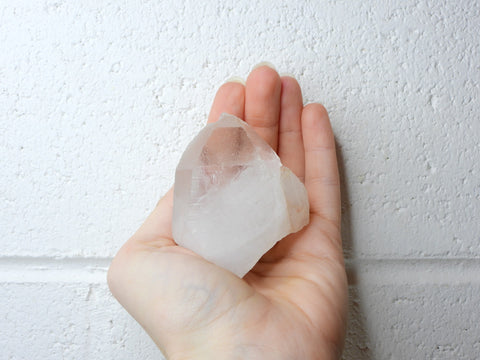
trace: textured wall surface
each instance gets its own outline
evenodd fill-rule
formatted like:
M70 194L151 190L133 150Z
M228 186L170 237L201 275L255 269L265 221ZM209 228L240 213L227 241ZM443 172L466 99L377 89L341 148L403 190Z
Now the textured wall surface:
M343 179L343 231L350 283L350 321L344 359L475 359L480 355L480 72L480 2L476 1L271 1L235 1L209 2L201 6L195 1L1 1L0 7L0 359L152 359L162 357L152 342L110 295L105 280L107 265L122 243L132 234L173 181L174 168L186 144L203 125L217 86L232 75L245 77L253 65L262 60L272 61L280 71L295 75L303 88L305 102L322 101L329 110L340 150Z

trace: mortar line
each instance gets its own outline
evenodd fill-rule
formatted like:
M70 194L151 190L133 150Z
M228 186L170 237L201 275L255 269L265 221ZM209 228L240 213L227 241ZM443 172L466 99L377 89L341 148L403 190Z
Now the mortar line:
M0 255L0 267L4 267L9 265L14 266L24 265L29 266L51 266L56 268L61 267L73 268L89 266L102 267L108 267L113 258L108 256L36 256L22 255L4 256ZM463 263L461 264L480 265L480 257L410 257L400 258L394 257L386 258L388 257L380 258L345 258L345 265L347 269L368 266L382 266L393 265L397 266L406 265L449 265Z
M31 255L0 255L0 265L12 264L16 263L31 264L50 263L52 264L77 265L81 266L83 264L87 265L94 264L108 264L113 260L113 256L81 256L77 255L73 256L47 256L43 255L39 256ZM347 267L370 264L370 265L387 263L391 264L412 263L441 263L464 262L480 263L480 257L457 257L440 256L436 257L377 257L368 257L346 258L345 261Z
M43 265L50 264L54 266L68 266L72 267L93 266L108 266L111 261L112 261L113 257L98 256L31 256L27 255L1 256L0 254L0 266L21 264L34 266L37 265Z
M354 286L361 283L386 284L417 284L432 283L439 284L480 282L480 258L455 257L457 258L360 258L346 260L346 268L350 286ZM112 259L111 257L77 256L64 257L44 256L0 256L0 283L36 283L55 282L76 283L80 282L95 283L105 283L107 270Z

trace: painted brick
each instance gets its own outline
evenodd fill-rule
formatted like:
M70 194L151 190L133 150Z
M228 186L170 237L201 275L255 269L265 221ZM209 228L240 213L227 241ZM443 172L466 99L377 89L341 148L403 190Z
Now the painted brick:
M372 359L476 359L480 351L480 335L479 328L480 316L477 309L480 290L479 284L433 284L417 285L413 284L399 285L394 283L381 285L369 284L350 289L350 324L343 358L363 360Z
M2 359L88 359L92 358L139 359L157 359L162 355L143 330L111 296L106 285L101 283L10 283L0 283L0 296L2 303L0 310L0 345L2 349ZM379 284L369 283L350 287L350 306L349 327L343 359L373 359L472 359L480 350L480 335L478 327L480 316L477 311L480 288L477 282L469 284L427 284L421 285L386 283Z
M280 71L292 72L303 86L305 101L322 101L330 111L343 160L345 234L347 255L364 257L399 256L479 256L480 224L472 214L480 213L479 149L480 71L478 67L480 4L472 1L426 3L409 1L390 6L364 2L353 5L328 1L318 3L281 1L273 7L261 2L227 2L206 4L202 9L190 2L167 2L138 4L132 0L121 6L113 2L20 2L2 3L0 40L6 50L0 53L0 108L2 167L2 253L10 255L66 255L111 256L140 223L172 182L175 165L187 142L203 124L216 88L231 75L246 76L252 65L265 58L275 63Z
M0 296L2 303L0 310L0 333L1 359L31 360L39 359L158 359L161 354L153 342L142 329L124 310L110 294L105 284L72 283L0 283Z

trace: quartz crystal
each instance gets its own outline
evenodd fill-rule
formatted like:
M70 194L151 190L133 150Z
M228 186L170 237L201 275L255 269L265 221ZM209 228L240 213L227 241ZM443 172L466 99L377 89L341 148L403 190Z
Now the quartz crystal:
M173 217L172 231L176 243L195 252L210 261L242 277L254 266L261 256L287 235L303 228L309 222L309 207L306 189L299 179L287 168L282 165L278 156L272 149L247 123L232 115L222 114L217 122L209 124L192 140L182 156L177 168L175 177Z

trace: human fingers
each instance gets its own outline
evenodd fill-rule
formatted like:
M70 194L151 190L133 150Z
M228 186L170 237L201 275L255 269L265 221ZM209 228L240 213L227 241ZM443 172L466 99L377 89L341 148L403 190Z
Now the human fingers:
M270 65L260 64L261 65L253 69L246 81L245 100L245 121L252 126L261 137L276 151L278 142L278 125L280 109L281 81L277 72Z
M313 103L304 107L302 114L302 129L305 154L305 183L308 193L311 213L319 215L323 218L329 220L338 227L340 226L340 192L338 166L336 156L334 136L326 109L320 104Z
M128 241L129 245L146 245L154 247L159 247L171 245L175 245L172 234L173 188L171 188L159 202L155 208L135 234ZM215 122L223 111L241 118L244 116L244 111L245 89L244 85L237 81L228 81L220 87L214 99L208 120L208 122Z
M278 147L278 153L283 165L287 166L303 183L305 174L305 161L301 122L301 117L303 106L302 95L300 87L298 83L293 77L287 76L283 76L281 79L282 88L281 92L279 130Z
M213 102L208 119L208 124L217 121L222 112L228 113L236 116L244 120L245 96L245 87L240 78L233 78L228 81L219 88Z

